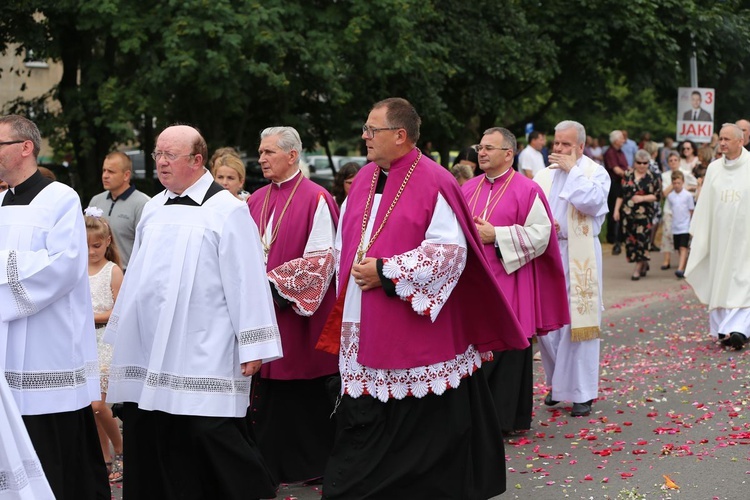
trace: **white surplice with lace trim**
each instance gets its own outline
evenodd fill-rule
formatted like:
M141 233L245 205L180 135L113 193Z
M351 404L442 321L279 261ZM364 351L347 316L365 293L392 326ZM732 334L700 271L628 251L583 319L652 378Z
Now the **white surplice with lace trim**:
M347 287L343 313L341 347L339 365L342 381L342 393L355 398L366 393L384 402L390 399L402 399L408 396L420 398L430 393L443 394L446 389L458 387L463 378L472 374L491 354L481 355L473 345L453 359L426 366L419 366L406 369L376 369L361 365L357 360L358 355L362 292L350 275L342 278L350 280ZM396 292L401 299L410 302L415 314L429 315L433 322L455 287L466 264L467 248L466 239L451 207L442 196L438 195L435 209L424 240L418 248L385 260L383 274L388 278L397 280ZM369 241L373 228L375 217L370 217L366 230L365 241ZM382 197L378 194L374 196L371 213L376 214ZM336 238L336 257L340 257L342 241L340 231ZM342 207L341 218L345 218L346 206L346 202ZM381 290L374 290L367 293L385 293Z

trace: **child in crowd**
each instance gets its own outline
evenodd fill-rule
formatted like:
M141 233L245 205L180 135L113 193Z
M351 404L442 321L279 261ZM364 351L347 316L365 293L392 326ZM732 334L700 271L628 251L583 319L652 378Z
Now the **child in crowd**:
M672 212L672 231L674 248L679 251L679 265L674 274L680 279L684 278L684 272L688 256L689 240L689 229L691 217L694 209L694 199L693 195L683 188L684 182L684 173L678 170L671 173L672 185L672 192L668 194L668 200L670 204Z
M112 356L112 346L104 343L102 338L123 279L123 273L119 265L119 253L109 225L102 217L103 211L95 207L90 207L85 210L89 260L88 271L96 331L100 369L101 400L92 402L98 432L104 458L110 472L109 477L110 482L118 482L123 480L123 442L118 423L114 417L110 408L105 402L108 384L108 374ZM114 451L114 459L110 452L110 442Z
M678 152L672 151L667 158L667 162L669 169L661 174L662 178L662 197L665 201L663 209L662 222L662 236L660 248L664 258L661 270L667 270L671 268L671 255L674 250L672 232L672 212L671 205L669 201L669 195L673 190L671 173L679 170L681 157ZM683 187L688 191L694 191L697 187L697 181L692 174L683 172L684 180Z

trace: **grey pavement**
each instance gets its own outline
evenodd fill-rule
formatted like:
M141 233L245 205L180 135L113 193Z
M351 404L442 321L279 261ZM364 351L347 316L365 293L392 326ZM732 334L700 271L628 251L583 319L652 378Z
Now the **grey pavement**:
M604 245L604 294L603 335L601 351L600 394L589 417L570 417L570 402L547 408L542 402L547 390L540 361L535 364L535 412L531 431L506 438L507 491L499 499L697 499L750 499L750 421L746 413L750 402L750 380L747 367L750 357L747 350L738 352L720 348L709 339L706 308L698 303L688 284L674 276L675 256L671 270L660 271L661 255L654 255L650 273L636 282L630 279L633 268L622 256L611 256L611 245ZM318 500L321 496L321 486L283 485L277 498L288 500ZM667 476L678 489L667 488Z

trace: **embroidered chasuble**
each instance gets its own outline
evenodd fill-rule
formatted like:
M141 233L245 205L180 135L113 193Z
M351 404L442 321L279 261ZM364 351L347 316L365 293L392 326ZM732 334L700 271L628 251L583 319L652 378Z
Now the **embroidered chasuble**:
M750 216L750 152L744 149L735 161L727 161L725 157L714 161L708 167L699 199L695 207L690 227L692 238L690 253L685 272L685 277L702 303L707 304L710 310L718 308L750 308Z

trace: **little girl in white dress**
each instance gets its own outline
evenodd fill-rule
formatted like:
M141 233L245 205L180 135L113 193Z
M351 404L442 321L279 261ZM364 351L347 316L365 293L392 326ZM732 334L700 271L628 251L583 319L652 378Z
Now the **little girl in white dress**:
M88 271L96 331L100 369L101 400L92 403L103 455L110 471L109 480L113 482L123 481L123 466L122 461L123 443L118 424L114 417L110 408L105 402L108 384L108 376L112 355L112 345L103 342L103 335L123 279L123 273L119 265L119 253L108 223L102 217L103 212L95 207L90 207L85 210L89 257ZM114 451L114 458L110 452L110 442Z

